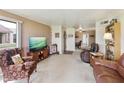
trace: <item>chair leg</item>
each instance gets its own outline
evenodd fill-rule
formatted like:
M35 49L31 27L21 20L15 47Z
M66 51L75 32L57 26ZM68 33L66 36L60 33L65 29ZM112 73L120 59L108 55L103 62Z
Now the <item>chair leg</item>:
M35 66L35 72L37 72L37 63Z
M31 83L28 81L30 80L30 76L28 76L27 81L27 83Z
M36 67L35 72L37 72L37 68Z
M4 83L8 83L6 82L8 81L4 80L3 79Z

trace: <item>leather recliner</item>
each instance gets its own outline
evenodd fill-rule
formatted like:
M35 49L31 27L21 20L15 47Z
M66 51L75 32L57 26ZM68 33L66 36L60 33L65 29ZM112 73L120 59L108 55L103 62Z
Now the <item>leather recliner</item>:
M84 50L80 53L80 57L83 62L89 63L90 61L90 52L98 52L99 51L99 47L97 43L93 43L92 42L91 47L88 51L88 49L82 49Z
M97 59L96 58L92 59L91 64L93 68L94 75L97 83L124 83L124 55L123 53L118 61L111 61L107 60Z

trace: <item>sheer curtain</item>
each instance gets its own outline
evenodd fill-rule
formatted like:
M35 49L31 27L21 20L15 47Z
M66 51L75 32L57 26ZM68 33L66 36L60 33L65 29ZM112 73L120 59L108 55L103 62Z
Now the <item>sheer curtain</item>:
M82 44L83 48L90 46L89 45L89 34L87 33L83 33L83 39L82 37L83 41L82 39L83 46Z
M22 22L16 22L17 24L17 29L16 27L17 31L16 40L17 40L16 47L18 48L22 48Z

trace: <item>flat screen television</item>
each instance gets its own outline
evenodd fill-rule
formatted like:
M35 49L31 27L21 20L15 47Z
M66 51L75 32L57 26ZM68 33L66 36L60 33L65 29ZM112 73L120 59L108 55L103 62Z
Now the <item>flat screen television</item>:
M31 52L33 52L41 50L47 46L47 42L46 37L30 37L29 40L29 48Z

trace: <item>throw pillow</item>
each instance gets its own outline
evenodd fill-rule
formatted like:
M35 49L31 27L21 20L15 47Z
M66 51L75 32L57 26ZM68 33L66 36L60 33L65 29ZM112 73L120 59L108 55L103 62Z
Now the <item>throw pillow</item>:
M20 54L18 54L16 55L11 57L13 62L15 63L13 64L22 64L23 62L22 58L21 58Z

